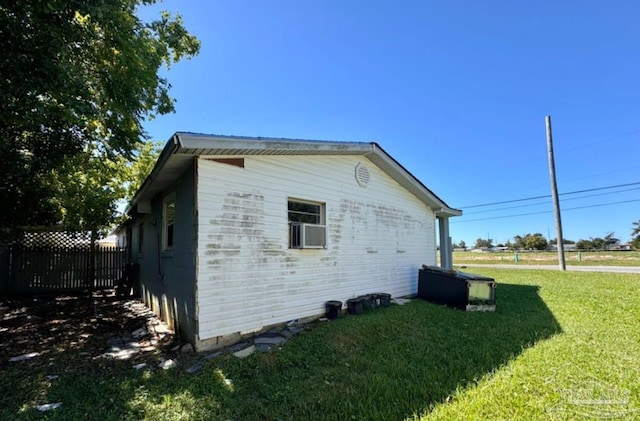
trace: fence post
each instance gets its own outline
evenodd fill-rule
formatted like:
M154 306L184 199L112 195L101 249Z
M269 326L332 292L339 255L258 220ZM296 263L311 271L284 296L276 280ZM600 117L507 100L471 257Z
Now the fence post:
M9 285L10 269L10 255L11 251L10 246L6 246L2 245L0 248L0 292L8 292Z

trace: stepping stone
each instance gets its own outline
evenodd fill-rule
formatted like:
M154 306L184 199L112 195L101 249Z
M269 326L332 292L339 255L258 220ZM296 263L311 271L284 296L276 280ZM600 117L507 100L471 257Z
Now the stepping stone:
M249 356L255 352L256 348L254 345L252 345L248 347L239 351L233 353L234 356L240 358L245 358Z
M222 355L222 351L218 351L211 353L207 355L202 358L203 360L207 360L210 359L215 358Z
M203 367L204 362L202 359L195 364L190 367L186 370L188 373L193 374L197 372Z
M285 343L287 339L284 337L280 335L274 336L266 336L262 335L257 337L254 340L254 344L257 345L267 345L274 346L281 345Z
M271 352L273 348L273 346L268 344L256 344L255 346L256 350L263 353L267 352Z
M407 303L412 301L411 299L395 298L391 300L394 303L399 305L403 305Z
M289 338L305 330L303 326L290 326L285 329L281 333L285 338Z
M244 349L250 346L251 344L248 342L240 342L234 345L229 348L229 352L233 353Z

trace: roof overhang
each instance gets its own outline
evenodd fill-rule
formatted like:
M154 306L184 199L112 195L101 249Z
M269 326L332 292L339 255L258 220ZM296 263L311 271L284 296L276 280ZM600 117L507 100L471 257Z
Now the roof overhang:
M460 216L462 211L451 208L387 153L377 143L357 142L343 142L289 139L209 135L181 132L177 132L169 140L163 149L153 169L127 207L126 213L130 213L135 208L142 213L146 211L152 198L170 187L192 162L198 156L232 156L269 155L347 155L364 156L431 208L438 217Z

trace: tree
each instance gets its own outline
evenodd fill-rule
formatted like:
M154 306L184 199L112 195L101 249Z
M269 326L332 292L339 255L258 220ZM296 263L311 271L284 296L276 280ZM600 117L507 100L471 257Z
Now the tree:
M615 233L611 232L607 234L606 234L604 238L605 243L605 247L608 248L611 246L614 246L620 243L619 239L614 237Z
M158 20L144 23L136 15L137 6L155 4L157 0L49 0L4 2L0 7L0 43L3 53L0 60L0 231L8 231L18 226L61 223L104 226L109 223L106 212L96 210L107 202L107 209L121 191L112 186L112 180L118 177L118 165L135 158L135 151L146 138L142 125L145 119L174 111L174 101L169 95L170 83L158 74L159 68L196 55L199 50L199 40L187 32L180 17L163 12ZM82 198L83 206L66 198Z
M634 249L640 249L640 220L639 220L632 223L632 230L631 237L632 235L631 244Z
M528 234L525 237L525 249L541 250L545 250L548 246L547 240L543 235L539 233L532 234L534 235Z
M590 236L590 241L592 245L593 248L597 250L603 250L605 249L607 244L605 239L598 237L594 238Z
M478 238L475 243L475 248L492 248L493 246L493 240L491 239L486 239Z
M547 241L541 233L537 233L533 234L528 233L524 236L516 235L514 238L514 243L510 246L517 250L527 250L531 249L538 250L545 250L548 246Z
M460 241L458 247L464 249L466 249L466 245L465 241L461 240L463 241Z
M563 244L574 244L577 242L567 239L563 238ZM557 238L556 238L549 240L549 245L556 245L557 243Z

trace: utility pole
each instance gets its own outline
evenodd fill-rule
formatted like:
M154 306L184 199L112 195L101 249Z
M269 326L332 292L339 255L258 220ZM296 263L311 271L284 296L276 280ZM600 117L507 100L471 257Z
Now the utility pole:
M553 149L552 131L551 124L551 117L546 115L545 119L549 166L550 179L555 218L556 232L556 244L558 253L559 267L560 270L565 271L566 267L564 253L564 245L563 241L561 217L557 187Z

